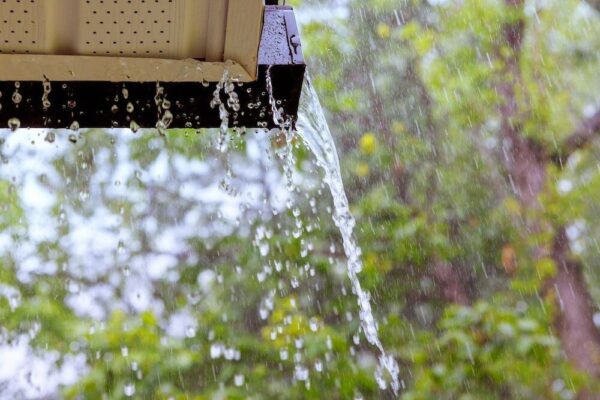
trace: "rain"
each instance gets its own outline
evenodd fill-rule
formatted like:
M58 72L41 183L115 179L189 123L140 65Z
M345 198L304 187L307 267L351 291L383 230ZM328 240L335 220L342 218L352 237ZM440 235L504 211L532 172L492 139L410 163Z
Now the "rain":
M57 49L61 57L85 57L85 62L150 63L149 73L181 78L89 82L74 68L69 79L54 79L55 69L34 80L21 78L33 72L0 70L0 399L201 399L600 399L600 208L600 1L588 0L210 0L140 3L122 27L108 4L94 0L86 3L109 10L99 23L113 43L99 37L98 53L85 46ZM202 57L181 26L196 34L215 25L210 13L234 22L241 4L249 21L257 9L263 35L287 35L280 55L275 45L251 54L254 64L224 58L232 48L225 29L221 37L201 43ZM9 57L44 57L38 48L11 40L31 23L29 6L12 0L0 4L0 16L9 15L0 30L8 39L0 47L0 64L15 62ZM112 29L137 35L135 44L122 48ZM185 9L207 10L206 21L191 23ZM152 41L163 23L170 27L168 42ZM117 0L114 7L125 15L129 6ZM209 52L220 42L222 47L217 58ZM252 37L236 38L247 46ZM275 14L282 22L271 26Z

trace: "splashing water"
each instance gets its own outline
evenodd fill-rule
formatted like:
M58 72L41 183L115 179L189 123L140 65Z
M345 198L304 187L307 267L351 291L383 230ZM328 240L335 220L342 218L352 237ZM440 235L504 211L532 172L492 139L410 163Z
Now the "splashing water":
M314 155L318 165L325 171L325 182L329 186L333 200L335 211L333 218L335 224L341 233L345 254L348 260L347 267L347 272L357 299L362 329L368 342L380 351L379 364L375 377L381 389L385 389L387 385L384 375L384 371L388 372L391 377L391 386L396 395L400 389L399 372L399 366L391 355L386 354L378 335L378 328L372 312L369 294L362 287L357 275L362 271L361 250L354 237L355 218L351 214L341 175L339 161L333 139L316 92L307 76L303 87L297 125L297 133L303 139Z
M219 129L219 137L217 147L220 151L224 153L227 151L226 140L229 127L230 113L226 106L234 112L238 112L240 109L239 99L237 94L235 91L234 79L230 76L229 70L225 68L222 78L218 83L213 93L213 98L209 104L212 109L217 108L219 112L219 117L221 121ZM221 93L222 91L227 99L225 103L221 100Z
M268 95L274 122L279 128L280 132L285 135L286 150L283 154L285 159L284 168L284 173L286 177L287 187L290 192L292 192L294 188L293 181L293 171L295 163L294 155L292 145L294 135L292 122L291 118L284 118L283 113L283 109L277 105L277 102L273 94L273 89L271 73L271 66L268 67L266 74L266 82Z

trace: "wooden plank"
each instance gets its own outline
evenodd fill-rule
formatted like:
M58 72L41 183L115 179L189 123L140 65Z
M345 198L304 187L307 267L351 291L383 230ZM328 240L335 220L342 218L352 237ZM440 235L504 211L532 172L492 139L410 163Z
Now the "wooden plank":
M203 62L190 59L181 60L148 58L87 56L31 55L0 54L0 77L5 81L42 81L46 77L51 81L93 81L126 82L217 82L223 77L226 66L231 77L242 82L254 81L242 66L236 63L227 64L223 62Z
M227 22L228 5L231 0L209 0L209 9L208 14L209 16L207 29L206 54L206 61L223 61L224 48L225 44L225 29Z
M236 61L243 66L251 77L256 78L257 73L258 55L262 30L263 17L264 11L264 0L229 0L229 5L225 38L224 54L223 59Z

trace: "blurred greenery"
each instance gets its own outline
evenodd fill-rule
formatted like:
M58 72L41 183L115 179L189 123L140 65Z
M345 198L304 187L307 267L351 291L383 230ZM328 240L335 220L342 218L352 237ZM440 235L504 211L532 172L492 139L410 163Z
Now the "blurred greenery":
M535 249L551 246L554 231L563 224L571 228L572 257L581 262L595 315L600 315L599 209L596 199L600 197L600 146L593 143L573 155L564 166L547 163L547 184L540 196L541 208L528 208L519 198L502 162L506 146L501 134L502 107L508 101L498 87L507 81L506 64L512 51L502 39L509 24L524 21L524 36L514 88L518 111L511 121L527 139L553 154L586 116L600 108L600 15L595 3L578 0L527 0L522 10L498 0L347 0L289 0L302 18L302 39L310 71L336 138L347 192L357 221L356 234L363 250L361 282L370 293L384 348L401 363L402 399L569 399L598 393L597 377L577 367L565 352L556 326L561 304L547 287L559 270L550 255L540 257ZM233 161L212 151L211 132L173 131L164 140L148 133L123 142L102 131L90 131L51 166L63 178L48 184L44 174L35 177L57 197L52 216L59 221L57 238L38 243L37 256L60 267L50 272L24 273L15 254L9 253L0 260L0 288L15 287L20 295L0 289L0 343L13 344L21 334L29 335L34 353L55 352L57 368L75 354L85 354L87 367L75 382L60 387L58 396L73 399L122 399L134 385L134 398L179 399L354 399L395 398L391 390L380 390L374 378L378 355L359 331L357 304L346 277L342 244L331 218L330 199L306 148L296 142L296 175L305 177L293 194L294 205L277 214L263 192L265 209L246 207L236 223L218 225L224 214L216 207L173 194L193 181L209 184L221 178L222 197L244 188L240 171L226 169ZM77 215L92 215L99 203L131 230L128 241L113 250L114 269L91 274L60 237L73 234ZM177 258L176 272L152 280L127 265L134 257L159 251L153 235L184 224L190 209L202 215L192 224L222 232L211 237L190 235L184 252L167 256ZM0 181L0 228L20 244L29 237L17 182ZM155 182L137 173L122 183L129 196L108 195L108 187L116 175L124 144L137 171L149 171L166 152L169 180ZM99 284L113 287L101 319L80 313L70 303L73 294ZM139 310L126 302L132 279L141 285L149 281L160 306ZM181 161L212 164L213 180L178 173ZM181 336L167 334L171 318L182 313L191 316ZM230 143L232 156L246 157L251 138L235 136ZM10 385L0 377L0 396ZM282 171L282 161L275 155L270 160ZM531 220L542 229L531 231Z

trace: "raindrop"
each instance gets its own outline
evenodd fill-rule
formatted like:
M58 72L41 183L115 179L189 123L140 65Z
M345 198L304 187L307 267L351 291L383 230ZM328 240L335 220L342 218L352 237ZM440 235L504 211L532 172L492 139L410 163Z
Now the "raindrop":
M130 397L132 397L135 393L135 385L132 383L127 383L124 387L124 392L125 396Z
M14 104L19 105L22 100L22 96L17 90L13 93L12 98L12 100Z
M245 380L245 379L244 375L240 374L236 374L234 377L234 382L235 386L239 387L243 385Z
M166 127L163 121L161 120L156 123L156 128L161 136L166 136L167 130L166 132Z
M294 375L295 379L299 381L307 381L308 379L309 373L308 369L302 366L298 365L295 368Z
M20 128L21 123L19 119L17 118L10 118L8 121L8 126L10 129L13 132Z
M133 113L134 109L134 105L130 102L128 102L126 106L126 111L129 113Z
M44 140L50 143L54 143L56 136L54 132L50 131L51 132L47 132L47 133Z
M288 360L289 356L287 349L284 349L280 350L280 358L283 362L284 361Z
M213 360L214 359L221 357L222 349L221 345L219 344L212 344L210 348L210 356Z
M166 110L162 118L162 122L164 123L165 128L168 128L171 124L173 121L173 115L170 111Z
M318 372L322 372L323 368L323 365L321 361L319 360L317 360L314 365L315 370Z
M69 129L73 131L78 131L80 129L80 125L79 125L78 121L73 121L70 126Z
M186 329L186 335L188 338L192 338L196 336L196 329L192 326L188 326Z
M47 110L51 106L51 102L49 100L49 95L51 92L51 85L50 81L46 79L46 80L43 81L43 87L42 104L43 110Z
M78 139L76 135L75 134L71 134L68 136L68 140L72 143L77 143Z
M262 256L264 257L268 255L269 253L269 244L267 243L263 243L259 244L259 251L261 255Z
M136 122L132 120L130 123L130 130L134 133L139 132L137 131L141 128L140 127Z

